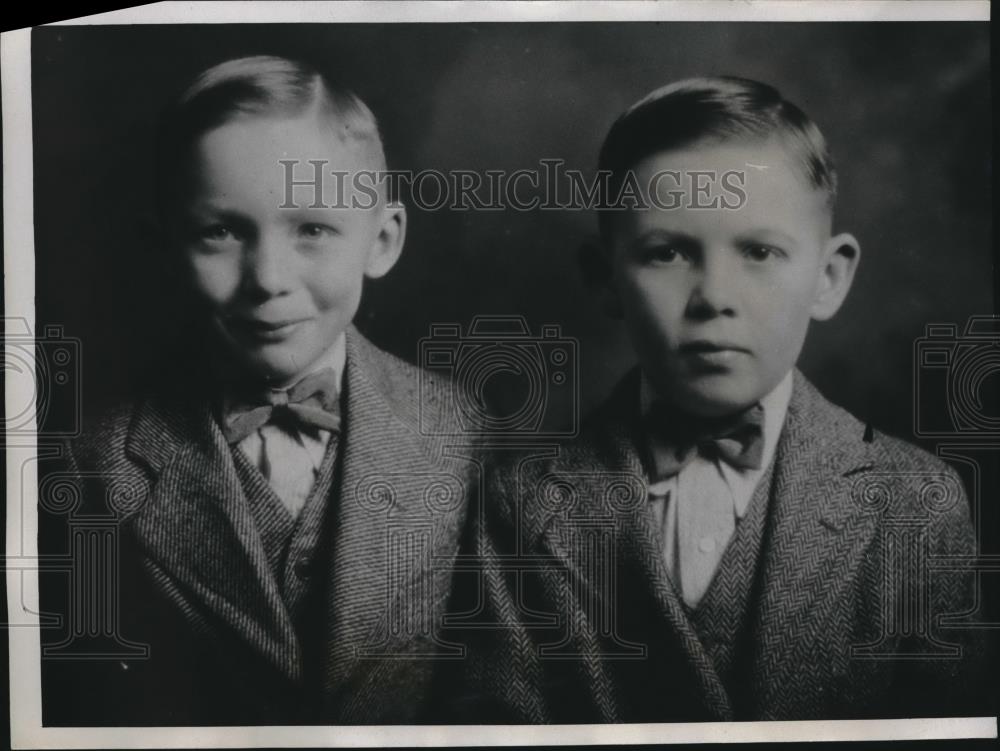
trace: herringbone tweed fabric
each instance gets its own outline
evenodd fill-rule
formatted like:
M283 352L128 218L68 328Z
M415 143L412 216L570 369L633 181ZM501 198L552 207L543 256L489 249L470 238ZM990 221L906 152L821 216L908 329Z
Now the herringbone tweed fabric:
M330 438L313 487L299 515L293 517L265 477L237 446L231 446L234 461L241 484L282 598L294 622L298 621L300 608L305 597L320 584L330 540L324 539L330 507L337 507L334 485L340 435L334 434Z
M641 722L753 719L819 719L992 714L985 695L986 631L959 627L975 609L975 579L970 570L937 571L933 561L968 562L976 551L968 501L956 472L928 453L882 434L867 435L865 426L827 400L797 371L786 422L776 450L758 555L750 545L731 554L708 599L716 617L689 616L667 578L649 520L639 435L638 374L633 372L556 457L524 456L492 471L488 504L469 542L483 571L457 588L455 602L468 606L461 637L470 646L465 681L452 708L455 715L504 722ZM746 595L746 609L725 607L723 600ZM733 645L718 643L721 634L735 634Z
M230 446L234 464L250 510L255 522L272 572L280 584L283 578L288 543L295 528L295 519L277 496L262 473L237 446Z
M251 507L232 454L210 412L208 400L195 394L161 395L112 411L71 445L65 476L83 492L74 517L100 513L117 521L121 638L149 645L148 660L44 661L43 668L43 719L46 724L133 725L419 722L433 705L433 676L442 656L438 628L446 603L468 496L478 488L475 464L445 450L453 443L468 444L455 417L456 385L379 351L352 328L349 332L338 465L323 533L325 548L317 575L325 591L311 618L321 623L320 655L304 654L286 599L298 601L293 587L279 585L275 569L292 574L273 539L266 545ZM42 502L40 547L44 552L67 553L66 521ZM68 614L66 593L53 578L43 582L43 598L55 612ZM317 676L304 701L304 673ZM128 504L113 505L122 488L128 489Z
M753 649L748 621L760 588L760 563L773 471L773 461L760 480L747 509L722 557L719 567L705 595L693 610L685 609L688 619L726 690L737 716L746 702L743 671Z
M329 583L326 574L329 552L328 517L337 504L337 496L333 491L338 452L339 434L332 434L330 438L314 485L299 515L293 517L265 477L237 446L230 447L241 484L264 548L283 603L291 619L302 660L300 684L298 688L298 715L304 718L317 716L317 704L321 695L322 662L325 650L325 629L323 609Z

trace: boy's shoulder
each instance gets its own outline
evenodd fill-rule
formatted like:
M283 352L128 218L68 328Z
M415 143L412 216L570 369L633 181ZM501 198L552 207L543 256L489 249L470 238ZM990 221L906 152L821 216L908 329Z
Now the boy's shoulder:
M606 516L608 512L621 513L638 506L646 497L646 483L636 446L638 410L638 369L624 376L606 400L584 418L577 434L566 438L556 445L542 443L519 451L503 452L491 462L490 497L502 523L517 527L528 541L537 537L553 517L567 516L579 519L589 516Z
M850 499L841 502L875 513L880 517L915 518L932 519L941 539L955 535L965 546L970 532L970 507L964 484L956 470L937 456L900 438L889 435L862 422L846 410L826 399L804 375L796 371L796 383L784 430L795 436L787 442L807 447L793 454L797 457L805 457L801 466L786 466L787 474L803 476L818 466L824 466L830 479L841 483ZM808 461L808 456L819 457L821 461Z
M431 436L459 435L477 432L460 419L461 405L474 405L478 403L468 386L447 375L422 368L380 348L352 326L347 330L347 368L344 379L347 399L345 407L349 411L362 410L372 401L382 401L402 423L420 434Z
M74 448L83 452L95 448L123 444L131 424L143 401L138 399L129 399L108 405L96 413L90 414L84 418L79 433L70 440Z
M419 370L415 365L379 347L352 325L346 332L347 344L347 367L356 369L384 392L411 391Z
M887 434L860 420L847 410L827 399L801 371L795 370L792 396L785 422L785 431L796 434L798 440L807 444L815 451L824 452L833 459L842 462L857 461L888 472L934 472L949 473L953 472L944 461L925 450L900 438Z
M63 512L58 496L69 482L74 487L73 495L76 499L75 512L86 515L129 514L140 506L140 501L149 495L149 477L146 464L138 460L130 449L138 416L142 412L145 400L135 399L113 403L86 415L77 434L62 441L57 452L39 468L39 505L59 517ZM151 425L148 441L152 446L165 445L165 432Z
M105 482L132 485L146 479L148 467L161 468L168 462L179 445L190 437L200 435L203 427L198 419L199 413L191 399L169 393L149 394L113 403L85 418L78 434L64 443L61 461L87 481L101 479Z

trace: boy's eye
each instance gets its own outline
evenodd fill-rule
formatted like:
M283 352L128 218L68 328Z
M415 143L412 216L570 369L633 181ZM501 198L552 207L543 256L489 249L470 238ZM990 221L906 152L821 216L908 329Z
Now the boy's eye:
M224 242L236 239L236 233L229 226L218 224L201 229L199 235L202 240L213 242Z
M305 223L299 226L298 230L299 236L309 239L318 239L335 234L335 230L328 225L316 223Z
M779 255L780 251L771 246L760 244L751 244L744 247L744 255L751 260L760 262L768 260Z
M674 245L661 245L645 249L643 253L644 259L648 262L652 263L671 264L683 261L686 257L684 251L680 248Z

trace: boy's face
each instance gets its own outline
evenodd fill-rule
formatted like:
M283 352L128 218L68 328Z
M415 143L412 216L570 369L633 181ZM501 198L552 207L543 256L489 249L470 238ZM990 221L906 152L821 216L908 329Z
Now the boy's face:
M634 170L649 209L629 210L617 219L610 286L613 304L624 318L643 368L659 395L686 411L707 416L731 413L751 405L773 389L798 359L810 318L823 319L833 315L848 290L860 250L850 234L830 238L830 214L824 193L812 187L780 142L722 142L656 154L641 161ZM719 182L726 174L729 188L742 183L745 200ZM649 185L658 189L660 209L651 202ZM672 174L655 183L654 176L668 169ZM718 197L721 203L715 208L701 208ZM717 178L692 176L711 171Z
M383 198L372 208L336 208L339 198L351 199L338 189L331 170L352 173L377 167L366 160L362 145L342 142L313 115L293 119L241 118L206 133L196 144L192 165L189 199L185 206L180 241L196 292L208 305L216 335L229 354L254 378L285 385L307 374L351 322L359 306L364 276L377 277L387 272L398 258L406 226L403 208L387 206ZM295 160L293 178L299 182L313 179L311 160L325 160L323 193L309 185L286 196L286 172L280 160Z

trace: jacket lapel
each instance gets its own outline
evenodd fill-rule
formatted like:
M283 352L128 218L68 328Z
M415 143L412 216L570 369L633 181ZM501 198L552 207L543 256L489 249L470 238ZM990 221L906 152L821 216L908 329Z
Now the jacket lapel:
M580 442L596 446L593 456L572 457L566 464L576 467L599 467L613 470L587 474L582 483L578 480L577 506L571 514L555 515L546 532L549 547L563 562L581 589L594 599L595 612L615 613L624 604L616 601L634 585L621 581L622 571L638 580L643 594L654 601L660 621L650 631L661 634L668 647L669 662L676 656L690 670L701 705L714 717L727 720L732 714L728 695L708 655L690 624L662 557L661 543L648 508L647 484L642 455L641 417L639 413L639 372L637 368L626 377L584 430L591 433L592 440ZM574 528L582 522L602 518L614 521L618 577L587 575L587 571L601 570L580 559L579 552L569 550ZM627 482L629 502L616 504L607 487L607 480Z
M299 676L299 649L290 619L283 604L237 476L230 449L214 421L206 400L193 407L190 399L142 404L131 424L125 450L131 459L148 467L154 477L146 504L124 522L131 530L149 565L166 573L170 580L166 591L187 612L209 611L292 680Z
M863 442L861 426L845 413L829 404L798 370L783 433L777 446L766 548L763 555L762 588L755 625L754 677L758 707L779 707L787 677L802 669L818 639L830 639L824 632L830 618L834 616L842 590L848 586L875 531L878 516L852 496L851 489L875 463L870 444Z
M345 378L342 472L329 575L332 586L328 602L329 642L325 686L344 717L360 721L380 709L370 706L371 692L402 685L411 694L428 674L419 665L439 652L435 631L448 594L452 558L456 552L467 492L463 471L445 457L440 439L419 432L417 408L430 409L427 391L417 384L418 370L376 349L353 328L348 331L348 351ZM399 703L415 705L411 698L398 697Z

